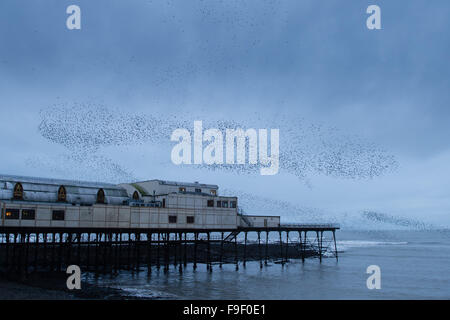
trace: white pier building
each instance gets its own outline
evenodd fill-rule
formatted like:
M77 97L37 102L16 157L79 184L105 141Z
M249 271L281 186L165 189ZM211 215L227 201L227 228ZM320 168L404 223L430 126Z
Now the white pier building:
M272 228L280 226L280 216L246 216L239 214L238 197L221 196L217 185L197 183L188 183L158 180L153 180L115 185L111 184L41 178L0 175L0 195L1 217L0 226L5 227L59 228L144 229L194 229L227 230L246 227Z

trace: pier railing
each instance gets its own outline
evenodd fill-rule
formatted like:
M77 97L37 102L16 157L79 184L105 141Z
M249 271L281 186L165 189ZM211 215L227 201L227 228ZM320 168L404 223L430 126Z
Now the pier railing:
M314 224L308 224L302 223L304 224L289 223L291 224L280 224L280 227L283 228L283 227L290 228L315 228L320 229L327 228L334 229L338 229L340 228L340 224L334 223Z

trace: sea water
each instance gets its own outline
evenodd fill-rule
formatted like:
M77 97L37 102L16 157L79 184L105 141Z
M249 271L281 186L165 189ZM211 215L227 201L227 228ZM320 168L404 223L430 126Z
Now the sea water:
M323 259L321 264L316 258L307 259L303 264L301 260L292 259L285 265L271 263L261 269L258 261L248 262L245 268L240 263L238 272L232 264L224 265L222 269L215 265L212 273L207 272L205 265L199 264L197 270L193 272L192 263L181 273L173 265L167 274L155 268L149 278L145 269L139 273L123 271L115 278L108 275L95 277L91 273L85 278L89 283L123 289L129 297L183 299L450 299L450 230L418 231L337 231L339 261L330 256ZM378 265L381 271L381 289L368 289L366 282L369 275L366 271L369 265Z

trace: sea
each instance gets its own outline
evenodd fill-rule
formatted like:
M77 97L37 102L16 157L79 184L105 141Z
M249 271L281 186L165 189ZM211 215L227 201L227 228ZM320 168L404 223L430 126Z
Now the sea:
M124 271L113 277L108 275L100 276L86 274L84 280L91 284L107 287L120 288L131 298L168 299L244 299L259 300L274 299L278 300L335 299L450 299L450 230L433 230L419 231L403 230L373 231L341 230L336 233L337 240L338 260L330 253L321 262L316 258L307 259L303 262L294 258L285 264L270 263L261 269L258 261L248 262L245 268L240 264L237 272L234 264L226 264L220 269L217 265L213 267L213 272L208 272L205 265L199 264L195 272L190 264L181 274L173 265L167 274L154 268L150 277L145 269L140 273ZM379 266L380 288L368 289L367 281L372 274L367 272L368 266Z

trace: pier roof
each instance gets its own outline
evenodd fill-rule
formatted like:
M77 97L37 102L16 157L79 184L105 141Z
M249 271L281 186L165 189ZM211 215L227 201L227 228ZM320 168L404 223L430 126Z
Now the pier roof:
M93 188L116 189L122 189L113 184L108 183L94 182L82 181L78 180L58 179L37 177L33 177L13 175L8 175L0 174L0 182L15 182L35 184L46 185L59 185L81 187Z
M191 187L201 187L205 188L218 189L218 185L212 184L206 184L197 182L191 183L193 182L180 182L164 180L156 179L151 179L153 180L140 181L134 183L154 182L159 182L159 184L164 185L174 186Z

